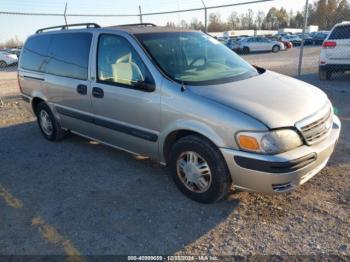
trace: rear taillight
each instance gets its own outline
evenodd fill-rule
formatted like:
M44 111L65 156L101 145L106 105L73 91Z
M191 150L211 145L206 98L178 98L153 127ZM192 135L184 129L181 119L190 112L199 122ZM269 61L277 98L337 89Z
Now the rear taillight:
M17 72L17 77L18 85L20 93L23 93L22 90L20 83L19 75Z
M334 41L326 41L324 42L322 47L325 48L332 48L336 47L336 42Z

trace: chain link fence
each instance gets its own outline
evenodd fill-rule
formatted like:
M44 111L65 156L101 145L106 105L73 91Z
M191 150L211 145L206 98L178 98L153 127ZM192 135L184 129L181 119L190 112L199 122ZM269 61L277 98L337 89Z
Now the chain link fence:
M282 42L284 46L289 47L287 41L294 46L278 53L272 53L272 48L264 52L251 52L247 54L243 54L242 50L235 50L245 59L252 64L292 76L311 74L318 75L322 80L341 79L348 79L348 74L344 73L350 63L350 24L344 24L332 32L328 40L324 41L335 24L350 20L350 10L348 0L337 1L325 0L318 0L312 3L306 0L304 4L304 10L293 15L285 13L290 18L280 18L283 8L277 9L269 8L275 0L255 0L213 5L209 0L200 0L197 7L190 7L185 4L181 5L174 1L176 10L153 12L152 6L148 6L146 2L135 10L121 14L113 13L96 14L86 13L69 13L67 3L61 13L45 13L5 12L0 10L0 18L20 19L22 23L31 24L36 29L50 25L93 22L103 25L111 25L128 23L132 22L137 23L151 23L192 28L205 31L216 37L231 48L230 43L240 39L244 36L258 37L257 41L262 41L259 36L267 37L272 41ZM21 44L16 45L12 43L11 48L0 50L0 72L14 73L17 69L17 61L20 54ZM227 22L220 22L220 14L229 8L233 11L227 19ZM248 10L247 14L241 14L234 12L238 6L242 6ZM249 8L258 4L262 11L252 14ZM42 23L41 17L45 17L45 24ZM213 32L217 28L222 32ZM289 28L295 25L299 28ZM266 17L262 16L266 11Z

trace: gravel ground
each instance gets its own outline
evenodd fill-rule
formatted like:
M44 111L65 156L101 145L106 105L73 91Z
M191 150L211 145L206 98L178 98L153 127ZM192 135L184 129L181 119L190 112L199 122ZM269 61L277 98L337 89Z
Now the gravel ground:
M263 53L254 53L246 55L241 56L250 63L265 68L288 75L292 76L296 76L298 73L298 67L300 50L299 46L294 48L290 49L276 53L267 52ZM318 64L320 51L320 47L316 46L317 47L306 46L304 49L304 53L302 67L302 73L305 74L315 73L318 72Z
M340 75L335 81L318 82L316 74L304 75L301 79L321 87L329 96L342 120L343 130L336 151L327 167L311 180L293 192L279 195L267 195L233 191L223 202L211 205L198 204L184 197L175 187L165 168L150 160L133 156L128 154L73 135L58 143L51 143L43 139L33 117L24 108L24 102L14 99L1 99L0 105L0 254L43 254L90 255L123 254L232 255L266 254L281 255L344 255L341 259L349 259L350 253L350 192L349 188L350 180L350 96L349 75ZM11 79L8 85L14 84Z

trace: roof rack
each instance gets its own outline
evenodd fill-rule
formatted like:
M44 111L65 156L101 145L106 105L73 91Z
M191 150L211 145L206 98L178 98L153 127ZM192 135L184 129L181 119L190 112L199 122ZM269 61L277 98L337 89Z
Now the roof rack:
M85 28L100 28L100 26L98 24L94 23L78 23L76 24L71 24L56 26L44 28L40 29L36 31L36 34L41 33L43 33L45 31L55 29L66 30L70 28L70 27L85 26L87 27Z
M145 26L156 27L158 26L152 23L136 23L134 24L129 24L117 25L119 27L136 26Z

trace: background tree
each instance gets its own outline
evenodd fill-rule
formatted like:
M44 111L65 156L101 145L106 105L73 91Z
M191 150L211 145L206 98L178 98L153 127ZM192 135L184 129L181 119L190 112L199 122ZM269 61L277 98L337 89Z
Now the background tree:
M248 9L246 13L240 14L234 11L230 14L225 22L222 21L219 13L212 13L209 15L208 32L221 32L231 30L263 29L266 30L277 30L281 28L302 28L304 22L303 9L294 13L292 9L289 13L283 8L278 9L274 7L271 7L266 15L263 11L258 11L255 15L252 9ZM329 30L337 23L344 21L350 21L350 4L349 0L319 0L308 6L309 16L308 25L318 25L320 30ZM181 20L178 26L181 27L204 31L204 24L196 18L193 18L189 24L185 20ZM167 22L167 26L174 27L176 26L173 22Z
M240 29L240 20L238 16L237 12L233 11L228 17L227 21L228 27L231 30L235 30Z
M187 22L185 22L187 21L182 19L179 24L178 27L183 28L187 28L185 29L189 28L189 26Z
M265 16L265 13L262 11L258 11L258 12L255 19L255 25L257 29L262 29L263 24Z
M274 7L272 7L268 12L264 20L264 29L273 30L273 29L277 29L278 22L277 15L278 10Z
M283 28L288 27L288 15L287 11L283 8L279 9L276 13L276 17L278 22L278 28Z
M218 13L210 13L209 17L208 30L210 32L221 32L225 30L225 26L222 22L221 19L221 15Z
M200 30L204 31L205 27L204 29L204 26L201 21L200 21L196 18L192 18L191 22L189 26L192 29L196 30Z

